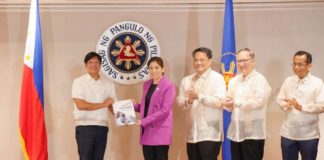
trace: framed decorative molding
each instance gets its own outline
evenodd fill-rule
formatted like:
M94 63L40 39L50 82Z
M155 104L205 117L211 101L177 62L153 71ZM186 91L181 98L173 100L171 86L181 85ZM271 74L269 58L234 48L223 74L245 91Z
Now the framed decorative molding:
M135 2L130 0L120 0L116 1L110 0L39 0L40 8L41 12L112 12L117 11L134 12L138 11L143 12L168 12L173 11L177 12L190 11L224 11L224 0L163 0L165 1L157 0L135 0ZM306 0L234 0L234 7L235 11L246 10L256 10L263 9L261 10L292 9L299 9L303 8L308 9L324 9L324 0L312 0L314 1ZM30 0L0 0L0 12L25 12L29 11Z
M90 5L107 4L222 4L226 1L224 0L117 0L119 1L113 0L39 0L40 5L41 4L86 4ZM324 0L235 0L232 2L237 3L281 3L298 2L302 2L306 3L313 2L324 2ZM0 0L0 4L29 4L31 0Z

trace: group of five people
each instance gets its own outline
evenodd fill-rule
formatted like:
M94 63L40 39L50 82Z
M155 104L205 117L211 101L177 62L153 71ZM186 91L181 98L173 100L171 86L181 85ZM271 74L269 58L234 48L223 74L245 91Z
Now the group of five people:
M239 74L229 81L228 87L222 75L211 69L212 59L212 53L209 48L201 47L192 51L194 74L184 77L180 84L178 96L176 98L176 86L164 74L164 63L160 57L152 57L147 63L150 79L143 83L143 93L140 103L135 103L134 109L141 114L137 124L141 127L140 142L145 160L167 160L169 147L172 142L173 118L172 108L175 100L186 116L186 128L187 154L189 160L216 160L219 153L224 136L223 131L223 109L232 112L227 138L231 140L231 156L233 160L262 160L266 135L266 109L271 92L271 88L265 77L255 70L255 55L252 49L246 48L239 50L236 55L236 60ZM322 80L310 74L312 58L310 53L303 51L298 51L293 57L292 69L296 74L287 78L281 88L277 100L281 108L285 113L285 118L280 132L281 140L282 156L284 160L298 160L299 151L303 160L316 160L319 137L319 113L324 112L324 88ZM99 74L101 63L101 58L96 52L89 52L84 59L85 67L88 73L74 80L72 88L72 96L74 103L74 113L76 121L76 138L80 160L103 160L107 140L108 126L108 110L112 110L111 106L117 99L114 84Z

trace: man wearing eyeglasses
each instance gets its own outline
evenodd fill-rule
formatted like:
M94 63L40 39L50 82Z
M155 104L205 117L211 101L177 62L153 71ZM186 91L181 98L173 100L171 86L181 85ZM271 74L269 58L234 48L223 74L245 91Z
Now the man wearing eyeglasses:
M267 104L271 89L265 77L255 70L255 55L252 49L244 48L237 52L236 56L239 74L229 81L227 96L223 104L227 110L232 112L231 121L228 130L228 137L231 141L231 152L232 160L262 160L264 151L264 147L266 135L266 128L265 124Z
M277 100L281 108L285 113L285 118L280 131L281 139L281 147L283 160L298 160L299 151L303 160L316 160L318 148L318 144L320 135L319 130L319 118L318 114L324 111L324 89L323 82L320 78L313 76L310 72L312 60L312 56L310 53L303 51L299 51L294 54L292 67L295 75L288 77L284 82L278 95Z

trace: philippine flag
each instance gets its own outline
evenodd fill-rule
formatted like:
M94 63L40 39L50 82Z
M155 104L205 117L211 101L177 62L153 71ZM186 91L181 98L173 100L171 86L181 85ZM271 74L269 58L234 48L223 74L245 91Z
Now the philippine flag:
M38 0L32 0L30 9L29 18L27 37L24 56L24 61L22 81L20 102L19 125L19 133L25 159L28 160L48 160L47 145L47 139L45 123L44 118L44 107L43 84L43 73L42 40L38 4Z

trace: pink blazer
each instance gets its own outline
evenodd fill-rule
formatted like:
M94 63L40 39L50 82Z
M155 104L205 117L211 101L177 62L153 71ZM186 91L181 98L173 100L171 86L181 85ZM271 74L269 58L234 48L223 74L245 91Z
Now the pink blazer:
M175 99L176 93L176 89L174 84L164 76L163 76L156 88L151 97L149 108L146 118L144 118L145 102L145 97L153 81L151 80L144 82L143 89L143 93L141 103L134 106L136 112L140 112L141 120L141 125L140 144L145 145L170 145L172 141L173 116L172 107ZM144 127L144 135L142 131Z

